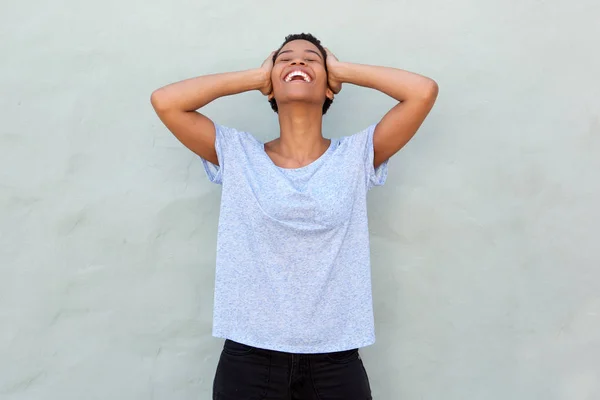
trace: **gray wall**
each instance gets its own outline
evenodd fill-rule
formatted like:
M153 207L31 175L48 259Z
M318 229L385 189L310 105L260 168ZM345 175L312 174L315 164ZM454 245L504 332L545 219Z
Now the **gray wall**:
M148 100L152 90L170 82L202 74L257 67L288 33L311 31L342 60L399 67L431 76L441 85L438 103L414 140L391 160L388 184L370 193L374 293L378 342L362 351L376 399L599 399L600 395L600 257L598 241L600 213L599 3L593 0L433 1L363 1L351 6L348 1L238 2L109 0L92 2L27 0L0 4L0 231L0 399L30 399L208 399L222 340L210 337L216 236L220 189L206 180L199 160L175 140L154 115ZM369 89L345 86L324 122L327 137L351 134L378 120L394 102ZM219 123L251 131L264 140L277 135L277 120L259 92L221 99L208 107L207 114Z

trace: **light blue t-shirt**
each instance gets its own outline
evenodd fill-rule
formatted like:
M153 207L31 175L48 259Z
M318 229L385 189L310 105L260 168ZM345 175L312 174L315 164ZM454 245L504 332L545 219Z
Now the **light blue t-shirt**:
M384 184L387 174L387 161L374 170L373 135L375 125L353 135L331 140L331 145L321 157L305 167L294 169L287 169L276 166L264 150L264 143L248 133L215 124L216 132L215 144L219 166L202 159L209 180L222 185L222 193L217 244L213 335L260 348L295 353L320 353L346 350L371 345L375 342L370 265L370 253L367 211L367 192L374 186Z

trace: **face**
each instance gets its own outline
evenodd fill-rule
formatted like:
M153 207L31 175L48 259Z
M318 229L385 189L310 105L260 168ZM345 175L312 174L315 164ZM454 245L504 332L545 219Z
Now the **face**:
M327 97L333 100L333 92L328 88L327 75L325 68L325 62L321 53L317 47L309 41L301 40L294 40L282 47L275 60L271 75L273 91L270 98L275 98L279 107L284 104L292 102L301 102L314 104L321 108Z

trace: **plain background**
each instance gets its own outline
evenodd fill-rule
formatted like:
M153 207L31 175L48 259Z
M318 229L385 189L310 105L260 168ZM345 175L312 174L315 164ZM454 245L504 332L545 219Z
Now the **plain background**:
M312 32L343 61L393 66L432 76L440 86L439 101L416 137L391 160L388 183L370 192L373 284L378 342L362 351L375 399L437 400L494 399L600 399L600 105L599 3L593 0L433 1L241 1L21 0L0 5L0 396L1 400L160 399L208 399L222 341L211 337L213 282L220 187L207 182L199 159L177 142L160 122L149 104L150 93L160 86L197 75L258 67L289 33ZM376 91L345 85L324 121L325 136L336 137L354 133L380 119L395 102ZM217 100L205 112L218 123L246 130L265 140L277 136L277 121L265 98L257 92Z

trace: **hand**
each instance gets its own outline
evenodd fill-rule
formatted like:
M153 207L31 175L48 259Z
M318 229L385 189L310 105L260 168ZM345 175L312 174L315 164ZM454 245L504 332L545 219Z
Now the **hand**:
M329 49L325 48L327 55L326 63L328 72L328 85L334 94L340 93L342 86L342 82L336 74L340 65L342 64Z
M273 57L276 51L273 51L263 63L259 69L264 72L264 82L260 89L261 93L266 96L270 95L272 91L272 86L271 73L273 66Z

